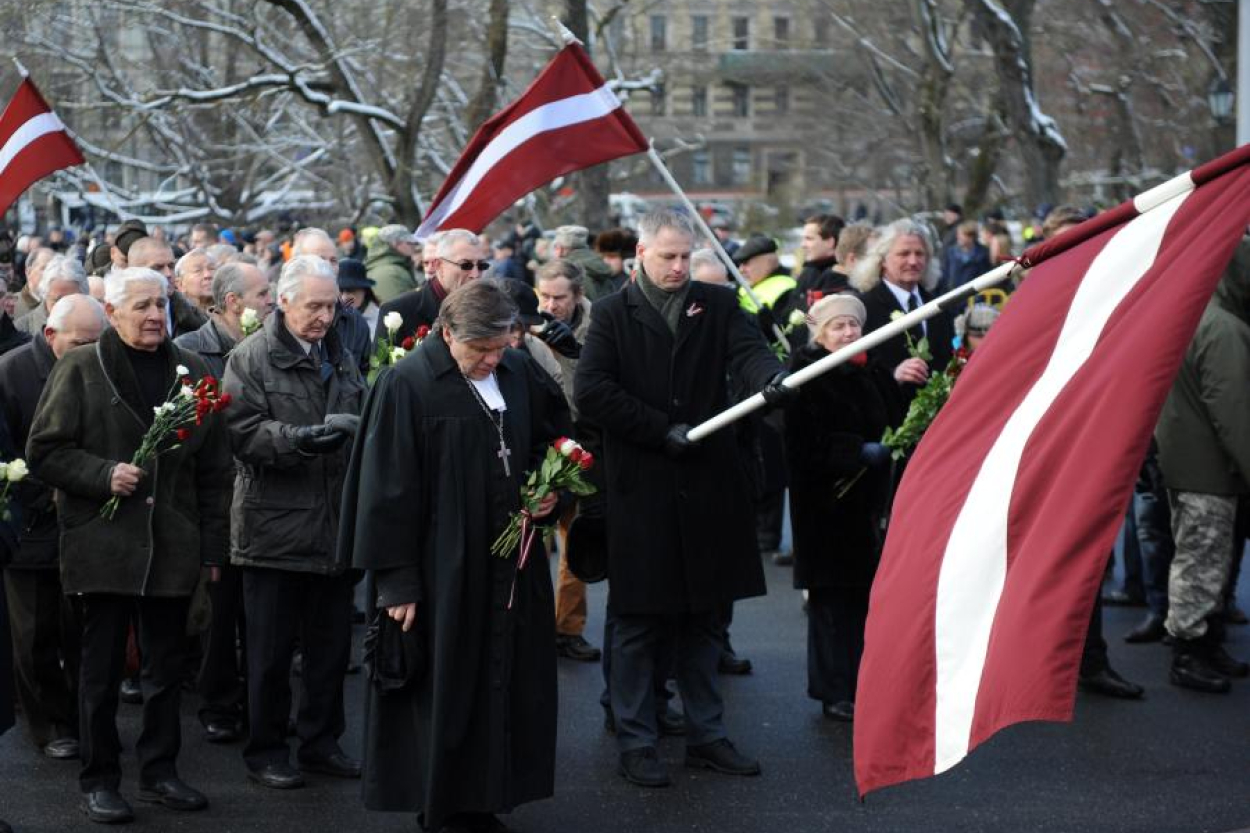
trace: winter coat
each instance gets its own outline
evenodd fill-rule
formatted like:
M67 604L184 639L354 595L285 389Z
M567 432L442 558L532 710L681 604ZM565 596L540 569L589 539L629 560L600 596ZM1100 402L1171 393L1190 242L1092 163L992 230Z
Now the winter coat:
M173 338L195 331L209 321L209 317L205 312L188 299L180 292L174 291L170 297L170 307L173 326L169 336Z
M0 312L0 356L20 346L30 340L30 336L16 329L13 321L5 312Z
M556 362L560 365L561 373L559 377L563 391L572 411L575 421L578 413L574 401L574 381L578 359L565 356L552 350ZM590 300L583 295L577 302L577 307L570 322L574 336L579 345L584 344L590 324L592 306Z
M867 315L863 330L865 335L891 323L891 317L896 311L906 312L883 280L878 280L873 287L859 295L865 306ZM953 355L954 328L951 319L942 313L926 320L927 336L932 357L928 364L930 373L945 371ZM892 372L901 363L910 357L907 346L905 335L902 333L872 349L869 356L881 363ZM909 403L919 389L918 385L906 384L900 387L905 401ZM922 287L918 289L922 304L932 300L933 295ZM919 325L911 329L912 338L917 340L926 334Z
M39 306L17 319L14 323L15 328L32 336L42 333L47 321L49 313L45 304L41 303Z
M398 312L404 321L395 336L396 342L401 342L410 336L415 336L416 330L423 325L431 328L437 318L441 303L440 295L433 288L438 279L432 279L419 289L402 295L382 305L379 311L374 337L374 341L387 335L384 323L386 316L392 312Z
M581 419L597 425L603 432L611 606L617 614L661 614L715 610L727 602L766 592L754 527L754 513L734 431L715 431L677 460L664 455L668 428L677 424L695 425L728 407L727 375L759 391L782 369L753 322L740 310L735 294L720 287L691 282L675 336L635 282L597 302L576 371L575 396Z
M1163 407L1156 431L1160 463L1168 489L1222 495L1243 495L1250 491L1250 236L1244 239L1206 308Z
M592 303L620 289L621 283L610 267L597 253L585 246L580 246L569 250L563 258L574 263L582 268L586 278L583 284L585 296Z
M399 252L386 242L378 239L370 246L365 263L367 277L375 282L373 291L379 302L384 304L405 293L416 289L418 285L415 273L415 267L411 258Z
M941 292L945 292L975 279L991 270L992 266L988 249L980 243L974 243L972 249L966 250L957 244L944 248L942 259L942 269Z
M200 355L207 365L211 374L219 380L224 378L226 358L237 342L212 319L193 332L182 334L174 340L176 345L183 349Z
M153 420L123 343L115 330L106 329L97 343L73 349L55 363L37 407L27 445L27 461L34 475L57 490L62 588L65 593L102 593L133 596L190 597L204 565L224 563L227 555L230 456L220 414L211 414L186 439L149 462L135 492L122 499L112 520L101 517L101 509L112 496L110 481L116 463L131 460ZM203 359L165 340L158 349L164 358L171 390L180 364L197 380L208 374Z
M24 450L37 404L57 358L41 333L36 339L0 357L0 413L10 439L11 448L0 448L0 459L6 460L24 456ZM51 488L31 475L13 487L11 494L9 527L14 541L19 543L8 557L0 557L8 568L55 568L58 563L57 555L60 532Z
M345 566L336 546L342 489L351 443L331 453L310 455L297 450L289 434L294 427L321 424L329 413L359 414L366 385L352 356L342 350L336 331L331 327L323 340L334 372L323 385L319 369L288 330L281 310L275 310L266 320L262 330L238 345L228 359L224 387L234 400L226 413L230 441L238 462L231 513L231 564L331 575L341 574Z

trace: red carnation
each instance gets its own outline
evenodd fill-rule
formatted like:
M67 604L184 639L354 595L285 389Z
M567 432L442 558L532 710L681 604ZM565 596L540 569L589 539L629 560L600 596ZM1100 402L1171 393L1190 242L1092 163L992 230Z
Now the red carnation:
M593 456L588 452L583 453L583 454L578 462L579 467L583 470L589 470L593 465L594 461Z
M868 357L866 353L862 352L854 355L849 359L849 362L854 365L860 367L865 367L868 361Z
M411 335L401 341L401 346L404 350L409 351L415 348L416 343L415 339Z
M191 435L190 429L182 428L178 428L175 433L177 438L179 442L185 442Z
M416 330L416 337L418 340L423 339L429 334L430 330L429 326L424 324L419 326Z

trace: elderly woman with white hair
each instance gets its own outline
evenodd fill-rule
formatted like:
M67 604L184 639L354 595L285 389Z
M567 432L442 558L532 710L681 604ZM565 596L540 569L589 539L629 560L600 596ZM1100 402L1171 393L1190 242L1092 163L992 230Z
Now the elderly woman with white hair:
M886 325L898 314L909 312L930 301L941 277L940 265L934 255L934 247L929 229L913 219L904 218L884 227L863 258L857 260L849 282L859 294L865 307L864 333L870 333ZM927 361L910 355L905 335L901 333L873 349L870 354L892 370L908 402L927 381L931 372L939 372L946 367L953 353L954 326L948 315L940 314L908 330L914 344L926 339L932 357Z
M125 670L127 633L133 615L137 620L145 670L143 726L135 747L139 765L139 799L177 810L201 810L208 799L179 779L175 763L180 745L180 697L190 602L203 568L219 566L227 556L230 455L220 417L210 413L203 424L141 468L129 463L152 423L154 413L182 378L200 379L208 373L200 357L171 343L166 325L167 279L150 269L133 267L111 272L107 278L105 309L112 325L95 344L70 349L54 366L33 419L26 454L33 475L57 490L63 592L81 599L83 628L80 680L81 759L80 786L86 797L85 813L94 821L108 823L131 821L133 811L121 794L120 744L115 723L119 687ZM112 497L122 498L111 519L100 512Z
M889 450L879 443L884 429L900 420L903 408L899 387L886 367L862 354L801 386L798 398L786 409L786 446L790 472L790 510L794 544L794 586L808 591L808 696L821 701L824 715L833 720L852 721L869 593L881 550L885 515L892 484ZM819 299L809 311L810 343L795 352L791 365L796 371L859 339L865 317L864 305L852 294L836 294Z
M55 304L63 297L70 294L89 294L90 288L85 271L81 263L74 257L59 254L53 256L43 268L39 291L41 303L27 314L15 320L14 324L17 329L33 336L41 333Z

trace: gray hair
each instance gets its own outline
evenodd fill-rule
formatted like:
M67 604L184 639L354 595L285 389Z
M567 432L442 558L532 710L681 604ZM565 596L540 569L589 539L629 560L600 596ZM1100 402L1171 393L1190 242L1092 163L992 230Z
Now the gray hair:
M213 301L218 310L224 310L226 305L226 295L233 293L241 296L244 291L250 265L232 261L223 265L215 272L211 286Z
M707 266L716 268L726 275L728 274L728 269L716 252L709 248L701 248L696 250L691 254L690 263L690 272L693 274L697 268Z
M920 282L923 289L930 290L936 287L941 275L941 266L937 259L930 227L912 218L905 218L895 221L882 228L878 236L871 244L866 255L857 261L850 277L850 286L862 293L869 291L880 282L885 259L897 240L903 237L912 236L919 237L928 252L926 270Z
M227 243L218 243L205 247L205 252L209 259L210 267L215 269L224 264L233 261L240 253L238 249L234 245Z
M589 236L589 231L586 227L575 225L567 225L556 228L553 243L567 249L586 248Z
M183 276L183 272L189 267L191 262L195 259L202 258L209 260L211 267L211 259L206 248L197 248L188 252L176 261L174 268L174 276L179 279Z
M293 256L282 268L277 284L277 295L280 300L286 302L294 301L302 289L306 276L320 278L334 282L336 278L335 269L325 259L312 255ZM216 290L216 277L213 284Z
M438 240L436 253L439 258L445 258L450 257L457 242L465 242L475 247L481 247L482 243L481 238L476 234L465 229L450 229L441 232Z
M136 284L150 284L159 286L164 294L168 294L168 283L164 275L146 267L128 267L124 269L113 269L105 278L105 302L114 307L120 306L130 294L132 286Z
M518 321L518 308L500 281L495 279L479 279L465 284L452 291L442 303L435 326L449 331L453 339L460 342L497 338L511 332Z
M73 282L76 286L79 293L88 295L90 287L85 271L81 263L74 257L62 254L52 256L43 270L40 283L40 295L46 297L48 288L53 281Z
M390 224L379 229L376 235L376 239L380 240L393 247L396 243L405 242L412 242L413 238L412 234L407 227L399 224Z
M575 295L583 294L584 272L582 267L574 261L566 259L554 259L542 265L535 274L535 283L542 281L564 278L568 279Z
M684 212L669 208L661 208L649 211L641 217L638 224L639 230L639 242L644 245L650 244L661 231L666 228L671 229L687 236L693 240L696 236L694 223L690 216Z
M303 247L304 241L314 238L322 239L332 245L335 245L333 240L327 232L320 228L314 227L307 227L297 232L292 239L292 258L303 255L304 251Z
M95 314L101 324L107 326L108 322L107 315L102 305L94 298L87 294L70 294L59 299L48 316L45 326L60 332L66 325L68 319L80 304L86 304Z

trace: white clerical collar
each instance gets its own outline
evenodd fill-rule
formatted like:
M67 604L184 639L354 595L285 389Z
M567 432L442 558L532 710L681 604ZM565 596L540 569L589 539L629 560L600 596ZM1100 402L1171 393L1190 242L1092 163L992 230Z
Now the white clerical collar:
M883 279L884 283L894 296L903 310L908 311L910 308L909 303L914 294L917 299L917 306L923 305L923 301L919 296L918 290L914 289L909 291L897 286L889 281Z
M480 380L468 379L490 409L496 411L506 411L507 406L500 389L495 375L493 371L486 379Z

